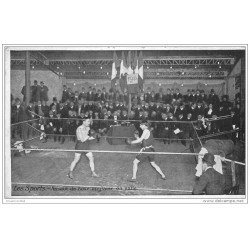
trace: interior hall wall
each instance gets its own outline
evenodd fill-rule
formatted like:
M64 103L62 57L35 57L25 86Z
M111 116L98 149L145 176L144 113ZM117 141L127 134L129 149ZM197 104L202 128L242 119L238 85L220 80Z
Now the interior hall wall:
M52 102L53 97L57 97L59 99L61 98L63 89L62 78L61 78L52 72L50 71L34 70L30 70L31 85L33 85L34 80L38 80L38 85L42 80L46 86L47 86L49 90L48 95L49 101L47 102ZM25 84L25 71L23 70L11 70L11 93L14 97L15 98L19 97L22 101L23 100L23 96L21 93L22 88Z
M219 96L224 94L225 80L204 80L200 79L196 80L184 79L144 79L144 89L145 91L149 86L153 91L158 92L161 87L165 91L169 88L179 88L181 93L185 94L188 89L203 89L207 94L213 88ZM67 79L65 84L74 91L81 91L82 87L85 87L85 90L87 90L89 86L94 86L97 90L105 87L108 91L111 86L110 80L104 80L100 79L92 80Z
M189 79L145 79L144 84L144 88L145 90L149 87L156 92L161 88L166 91L168 88L173 89L179 88L181 94L186 94L188 89L195 89L204 90L206 94L210 93L211 89L214 89L216 93L220 96L223 95L225 85L225 81L223 80L215 80Z
M226 90L228 95L229 95L229 98L231 101L235 99L235 95L240 91L240 88L238 89L235 88L235 82L236 84L235 78L241 74L241 58L234 67L233 69L229 75L226 81L226 86L227 86Z
M77 91L81 92L83 86L84 88L85 86L85 90L88 91L88 88L91 86L96 88L96 90L100 89L101 91L103 87L105 87L107 91L111 88L111 80L99 79L67 79L66 82L67 87L70 87L73 91Z

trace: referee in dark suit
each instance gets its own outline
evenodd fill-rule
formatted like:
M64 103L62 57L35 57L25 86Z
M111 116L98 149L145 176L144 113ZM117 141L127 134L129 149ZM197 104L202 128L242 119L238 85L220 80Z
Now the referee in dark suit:
M218 172L213 168L213 165L215 165L214 155L210 153L208 153L204 155L202 168L203 168L203 173L199 179L196 183L193 189L193 194L196 195L206 194L207 195L222 195L224 191L225 181L224 176Z

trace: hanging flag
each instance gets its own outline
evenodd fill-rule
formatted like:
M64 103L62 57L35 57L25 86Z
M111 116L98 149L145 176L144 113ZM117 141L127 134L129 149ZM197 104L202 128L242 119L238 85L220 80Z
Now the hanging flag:
M120 78L119 83L120 81L120 87L122 91L122 92L126 92L125 91L127 88L126 76L128 71L125 57L124 52L123 50L122 53L122 57L120 67Z
M128 93L137 93L139 92L138 79L138 70L137 63L138 65L137 53L135 50L133 53L130 51L129 50L128 59L128 63L129 63L127 79Z
M124 51L122 51L122 57L120 67L120 77L121 79L122 75L125 75L126 74L128 70L127 71L127 66L125 58Z
M134 69L134 72L135 74L139 74L138 64L138 60L137 51L135 51L134 60L132 61L134 61L133 65Z
M127 71L128 75L133 74L132 65L131 51L128 52L127 62L128 72Z
M138 61L138 84L141 91L143 90L143 79L144 81L143 74L143 58L142 51L140 51Z
M118 59L115 51L114 50L113 59L112 67L111 82L111 88L114 89L115 87L116 82L117 78L117 73Z

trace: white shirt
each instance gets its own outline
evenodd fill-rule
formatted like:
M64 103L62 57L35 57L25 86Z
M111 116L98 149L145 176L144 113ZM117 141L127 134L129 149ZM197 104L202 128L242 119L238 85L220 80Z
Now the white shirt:
M201 151L199 153L198 160L198 164L196 166L196 171L197 171L195 175L198 177L200 177L202 174L202 160L205 154L209 152L208 151L206 148L201 148ZM221 174L223 174L222 165L221 157L218 155L214 155L214 160L216 163L213 167L215 170Z
M83 125L82 125L78 127L76 131L77 140L79 140L83 142L89 139L89 135L88 135L90 128Z

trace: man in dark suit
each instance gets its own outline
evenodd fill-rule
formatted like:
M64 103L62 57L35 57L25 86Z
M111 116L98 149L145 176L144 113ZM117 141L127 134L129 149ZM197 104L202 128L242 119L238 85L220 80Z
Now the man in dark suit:
M216 164L214 159L214 155L210 153L206 153L202 159L202 163L203 173L199 179L196 183L193 189L193 194L198 195L202 194L211 195L222 195L224 191L225 181L224 176L215 170L212 166Z
M214 108L217 109L218 109L220 102L218 95L216 94L215 93L214 89L211 89L210 93L208 97L208 103L211 104L209 103L213 104Z
M61 98L62 103L65 103L69 98L70 100L70 98L67 86L65 85L63 85L62 100Z

